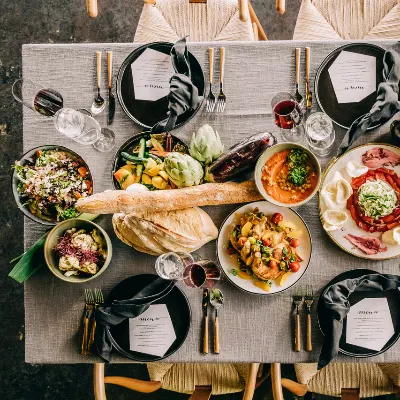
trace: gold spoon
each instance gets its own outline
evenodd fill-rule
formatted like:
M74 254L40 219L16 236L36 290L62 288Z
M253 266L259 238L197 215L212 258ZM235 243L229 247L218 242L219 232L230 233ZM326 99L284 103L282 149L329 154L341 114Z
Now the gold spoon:
M220 289L212 289L210 295L210 302L212 306L213 306L215 310L214 327L214 353L219 354L219 333L218 314L218 310L223 304L223 295Z

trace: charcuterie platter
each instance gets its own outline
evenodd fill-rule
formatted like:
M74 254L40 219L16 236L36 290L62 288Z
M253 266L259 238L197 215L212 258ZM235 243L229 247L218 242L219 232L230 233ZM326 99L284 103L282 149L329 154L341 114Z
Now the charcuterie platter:
M353 148L331 163L323 175L321 189L319 195L319 208L321 221L327 233L336 244L347 252L361 258L384 260L400 256L400 148L387 144L368 144Z

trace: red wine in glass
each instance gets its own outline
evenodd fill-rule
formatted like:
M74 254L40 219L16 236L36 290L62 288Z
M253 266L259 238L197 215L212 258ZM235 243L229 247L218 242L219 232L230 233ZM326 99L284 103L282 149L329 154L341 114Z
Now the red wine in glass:
M279 127L283 129L293 129L295 125L300 124L302 114L299 105L295 101L291 100L284 100L275 105L274 110L275 124Z
M42 89L36 93L34 100L34 107L36 111L42 115L47 116L52 116L56 114L63 106L63 100L62 95L58 92L52 89Z

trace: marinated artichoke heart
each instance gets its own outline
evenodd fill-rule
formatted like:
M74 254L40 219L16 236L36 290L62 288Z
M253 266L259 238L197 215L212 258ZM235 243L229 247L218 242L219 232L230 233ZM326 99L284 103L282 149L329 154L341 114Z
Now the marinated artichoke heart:
M60 238L58 243L55 248L55 252L60 256L59 263L60 270L63 271L65 276L78 275L82 273L90 275L95 275L99 270L107 255L105 242L100 232L96 229L94 229L89 233L83 229L77 231L75 227L66 231Z
M165 169L170 179L178 188L199 185L203 177L204 173L203 169L200 163L195 159L189 155L175 152L171 152L165 157L164 161L165 165Z
M207 165L212 163L215 160L223 153L224 147L222 143L219 135L217 131L214 132L213 128L207 124L199 128L197 132L193 134L190 145L190 155L197 160Z

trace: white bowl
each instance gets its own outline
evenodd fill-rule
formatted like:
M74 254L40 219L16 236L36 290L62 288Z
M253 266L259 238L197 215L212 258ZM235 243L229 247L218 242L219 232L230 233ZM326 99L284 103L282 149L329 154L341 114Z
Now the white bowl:
M273 205L266 201L259 201L246 204L233 211L224 221L220 229L217 241L217 254L219 262L226 276L234 285L248 293L268 296L286 290L295 284L304 274L308 267L311 258L312 248L312 242L310 233L306 224L299 214L289 208L283 208ZM293 222L301 231L299 239L301 243L298 250L303 260L300 264L301 266L298 272L292 273L283 286L279 286L274 281L269 293L260 288L254 285L253 280L247 280L232 274L232 269L238 269L237 258L239 254L229 255L226 250L230 235L234 225L238 223L242 214L252 211L256 206L262 212L267 215L272 215L277 212L281 213L285 220Z
M311 200L315 195L318 191L320 185L321 179L321 170L319 162L315 155L311 151L305 147L301 145L294 143L279 143L272 146L264 151L258 160L255 169L255 181L258 189L262 196L268 201L278 206L283 207L296 207L304 204ZM303 151L308 154L315 167L318 180L316 185L312 193L305 199L299 202L295 203L285 203L278 201L269 195L266 191L263 185L262 180L262 169L269 158L270 158L275 154L288 149L299 149Z

